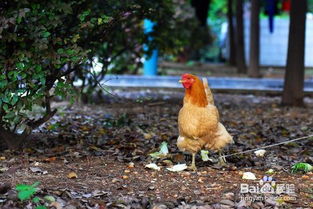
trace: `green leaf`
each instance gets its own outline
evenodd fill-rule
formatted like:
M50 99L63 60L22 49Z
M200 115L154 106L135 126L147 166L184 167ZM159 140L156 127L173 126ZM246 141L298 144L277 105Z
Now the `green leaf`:
M37 183L36 181L33 185L32 183L32 187L36 187L41 183L37 181Z
M292 173L299 172L309 172L313 170L313 166L308 163L297 163L293 165L292 168Z
M46 78L45 77L41 77L40 80L41 84L44 85L45 85L46 81Z
M12 99L11 104L14 105L16 104L19 98L17 95L14 95Z
M50 32L46 31L42 33L42 37L44 38L48 38L51 34Z
M162 154L166 154L165 155L169 153L168 146L167 142L162 142L160 146L160 151L158 151Z
M208 156L209 152L208 150L201 150L201 157L203 161L207 161L210 160Z
M42 66L40 65L36 65L35 67L35 71L38 72L42 70Z
M35 182L34 184L30 185L22 184L18 184L16 187L17 192L18 190L18 197L21 201L28 200L36 193L38 189L36 188L39 184L39 182Z
M40 205L41 206L37 206L35 209L47 209L47 207Z
M40 200L40 198L38 197L34 197L32 201L34 203L38 203Z
M4 118L9 119L13 118L15 116L15 112L11 111L13 112L10 112L4 116Z
M167 145L167 142L162 142L160 146L160 150L157 152L152 153L148 154L153 158L157 158L155 159L166 157L169 152Z
M21 69L20 70L24 69L25 66L24 63L16 63L16 65L17 69Z
M4 111L7 112L9 112L9 108L7 104L3 104L3 106L2 106Z
M27 190L25 190L18 192L18 197L21 201L28 200L35 194L37 190L36 189L31 187L32 188L30 188Z
M23 18L19 16L16 18L16 21L19 25L21 23L22 19Z
M58 54L63 54L64 53L64 49L63 48L59 48L57 51Z
M71 55L75 54L76 53L75 50L71 49L67 49L66 52L66 54Z
M8 81L6 80L2 80L4 81L0 81L0 89L6 87L8 83Z
M49 195L47 195L44 197L44 201L45 200L49 202L55 202L56 200L53 196Z

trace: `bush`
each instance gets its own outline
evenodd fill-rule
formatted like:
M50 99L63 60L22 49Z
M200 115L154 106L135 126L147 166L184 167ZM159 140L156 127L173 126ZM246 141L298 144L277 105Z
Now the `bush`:
M172 53L178 52L188 38L186 35L179 35L175 28L179 23L174 16L174 8L175 4L172 0L158 1L150 1L132 0L128 1L72 0L65 1L59 0L51 0L47 1L41 0L2 0L0 4L0 100L0 140L5 141L9 147L16 147L35 129L51 118L56 112L51 106L51 99L56 95L64 97L73 91L71 84L75 80L79 79L83 80L85 86L96 86L95 78L102 79L106 72L113 66L117 71L127 68L135 70L141 65L140 60L144 53L141 46L145 43L153 47L157 47L161 52ZM142 21L146 17L158 23L152 35L156 38L152 40L148 39L148 35L142 33ZM100 72L91 72L90 67L96 57L103 65ZM34 105L40 105L44 110L41 114L32 116Z

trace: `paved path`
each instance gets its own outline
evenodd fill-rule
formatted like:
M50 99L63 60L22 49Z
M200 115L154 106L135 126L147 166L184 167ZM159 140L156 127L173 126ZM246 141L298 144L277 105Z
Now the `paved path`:
M283 79L275 79L263 78L259 79L249 78L242 78L214 77L209 77L208 80L209 84L212 89L221 90L233 90L254 91L258 91L281 92L283 89ZM178 76L155 76L147 77L135 75L107 75L103 84L110 87L135 87L139 88L143 87L150 88L182 88L181 84L177 81L181 78ZM306 93L313 93L313 79L309 80L306 80L304 89Z

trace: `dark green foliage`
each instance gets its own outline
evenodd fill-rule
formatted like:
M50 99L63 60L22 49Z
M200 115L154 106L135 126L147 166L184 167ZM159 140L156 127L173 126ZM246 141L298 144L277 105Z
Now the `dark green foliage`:
M190 37L189 28L185 28L180 25L193 17L183 18L176 14L174 9L177 2L172 0L158 1L150 1L132 0L128 1L72 0L65 1L57 0L42 1L14 0L9 1L5 0L0 2L0 113L0 140L4 138L8 142L18 136L23 136L21 140L28 136L32 130L36 128L53 116L55 112L50 106L50 100L54 95L65 97L73 93L72 82L79 79L84 82L81 92L90 93L108 71L117 72L125 71L136 72L141 65L140 59L143 55L142 44L147 44L154 48L158 48L161 53L177 53ZM143 34L142 23L143 18L148 18L158 23L152 34ZM102 65L101 69L96 72L89 71L96 57ZM34 105L42 107L41 113L31 117ZM155 39L149 40L147 35L152 35Z
M22 184L18 184L16 187L16 189L18 192L18 198L22 201L31 199L31 198L38 190L37 186L39 185L39 182L37 182L31 185ZM34 202L39 202L35 199L34 197Z

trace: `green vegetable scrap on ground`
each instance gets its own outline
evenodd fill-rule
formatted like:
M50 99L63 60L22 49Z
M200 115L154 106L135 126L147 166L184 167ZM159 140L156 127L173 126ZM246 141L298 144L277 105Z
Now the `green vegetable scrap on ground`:
M297 163L293 165L292 168L291 172L294 173L298 172L302 172L306 173L312 171L313 171L313 166L308 163Z

